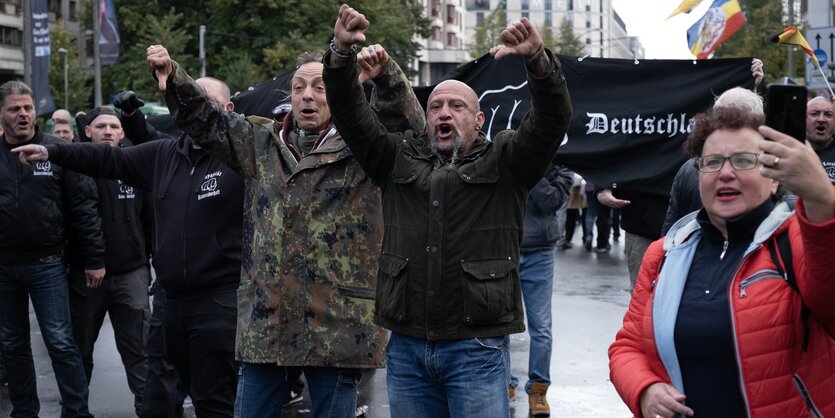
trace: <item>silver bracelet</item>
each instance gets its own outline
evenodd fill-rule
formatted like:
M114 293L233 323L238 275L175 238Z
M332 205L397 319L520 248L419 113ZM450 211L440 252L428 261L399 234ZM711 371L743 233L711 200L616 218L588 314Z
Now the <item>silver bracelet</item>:
M539 59L542 54L543 49L544 51L544 46L541 46L534 55L526 59L527 63L532 64L533 64Z
M330 51L335 55L342 58L351 58L356 52L356 45L352 45L351 50L346 51L338 48L335 43L335 39L331 39L329 47Z

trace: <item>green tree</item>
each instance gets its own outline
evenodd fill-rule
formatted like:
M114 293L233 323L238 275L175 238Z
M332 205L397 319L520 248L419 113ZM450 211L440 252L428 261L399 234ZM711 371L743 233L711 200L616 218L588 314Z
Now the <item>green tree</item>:
M562 55L577 56L584 56L586 51L585 45L582 39L574 32L572 24L564 17L559 28L559 35L556 40L554 51Z
M51 50L51 56L49 70L49 89L57 108L63 108L65 103L64 64L64 53L57 52L62 48L66 50L67 70L67 100L70 112L81 110L87 110L90 106L92 95L91 77L79 64L76 46L69 32L61 28L60 22L50 34Z
M748 23L717 48L713 56L719 58L753 56L761 59L764 63L765 76L762 87L785 76L803 79L806 54L802 49L791 46L778 45L770 41L771 36L780 32L788 25L788 15L785 1L763 0L738 0ZM795 48L794 57L794 74L788 74L787 48ZM795 17L793 22L799 22L799 18Z
M504 8L499 7L486 16L480 23L476 25L473 37L473 42L467 45L467 50L472 58L478 57L488 52L490 48L501 43L500 35L507 26L507 14Z
M183 65L190 74L197 75L199 71L197 65L199 25L205 25L206 73L228 82L233 90L242 89L259 82L267 76L275 75L294 68L296 56L303 51L315 49L327 49L338 9L342 2L337 0L309 1L295 0L149 0L142 2L115 0L119 15L123 52L118 74L113 74L121 89L132 88L142 85L152 85L146 70L144 49L150 44L161 44L167 47L173 58ZM412 74L411 65L420 47L413 37L427 37L429 32L429 20L422 16L420 2L416 0L356 0L350 5L366 14L372 24L367 34L368 43L381 43L408 74ZM151 28L152 18L159 22L158 29ZM179 43L177 49L172 48L172 41ZM139 72L144 72L141 78L134 78ZM176 16L173 26L169 16Z
M170 8L169 12L156 16L152 14L146 15L142 20L141 25L135 25L135 22L127 22L121 25L124 32L131 32L132 41L128 42L122 37L122 48L119 64L103 67L102 73L103 85L103 94L108 94L105 87L114 83L118 90L134 90L144 101L155 100L162 102L162 97L159 93L157 85L153 80L145 59L147 47L152 44L164 44L169 51L169 55L194 74L198 74L197 60L194 55L185 53L188 43L193 38L183 27L184 17L183 13L176 13ZM120 10L121 16L128 17L125 13Z

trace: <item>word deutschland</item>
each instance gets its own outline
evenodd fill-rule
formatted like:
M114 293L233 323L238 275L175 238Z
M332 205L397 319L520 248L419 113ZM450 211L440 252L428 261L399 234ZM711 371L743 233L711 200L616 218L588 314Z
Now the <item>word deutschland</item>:
M672 112L665 117L655 117L655 116L644 118L640 115L635 116L630 118L626 117L621 117L609 118L606 114L600 113L586 113L588 118L587 129L587 134L633 134L656 135L666 135L671 138L680 134L686 134L692 131L694 123L693 119L688 119L684 113L680 114L677 118Z

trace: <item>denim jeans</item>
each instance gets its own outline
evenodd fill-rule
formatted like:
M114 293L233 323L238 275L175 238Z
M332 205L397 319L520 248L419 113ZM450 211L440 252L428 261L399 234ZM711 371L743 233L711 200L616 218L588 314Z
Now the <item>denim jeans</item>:
M48 256L34 262L10 265L0 265L0 343L7 372L9 395L13 408L11 417L29 417L38 415L40 407L37 395L36 377L31 348L29 317L29 300L30 297L51 362L62 400L64 417L91 417L88 408L88 388L81 357L72 335L67 281L64 264L60 256Z
M198 417L228 417L233 414L237 381L238 368L234 358L237 314L237 299L235 290L225 292L188 300L176 299L168 295L166 318L164 327L167 355L179 375L182 382L192 400Z
M509 340L507 336L435 341L415 338L392 332L386 351L387 365L387 388L392 418L454 417L459 418L505 418L509 416L509 401L507 395L507 384L509 377Z
M528 369L528 380L525 386L526 393L530 394L530 389L533 382L550 384L550 370L552 347L552 294L553 290L554 254L552 249L524 252L520 253L520 270L521 286L526 315L527 327L530 337L530 343ZM513 375L509 383L514 387L518 386L518 379Z
M301 373L305 374L313 410L311 415L315 418L355 418L357 402L357 390L361 375L360 369L324 367L287 367L268 364L242 363L239 371L235 411L235 418L255 418L280 417L282 405L290 399L290 393Z

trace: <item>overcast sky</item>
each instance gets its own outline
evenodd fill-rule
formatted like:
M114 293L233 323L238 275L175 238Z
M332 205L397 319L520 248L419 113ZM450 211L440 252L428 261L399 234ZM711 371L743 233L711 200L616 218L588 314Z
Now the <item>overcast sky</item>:
M613 6L625 23L629 35L638 36L646 52L646 58L659 59L667 58L676 59L686 59L693 58L687 45L686 34L687 29L705 13L712 1L704 0L691 14L680 14L668 20L665 20L679 4L681 0L612 0Z

